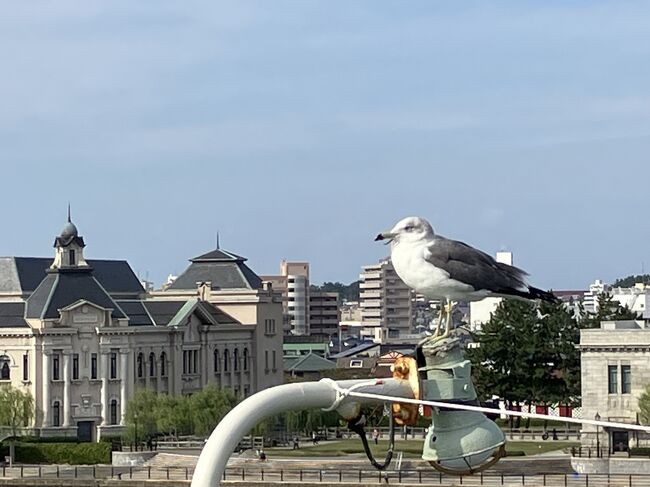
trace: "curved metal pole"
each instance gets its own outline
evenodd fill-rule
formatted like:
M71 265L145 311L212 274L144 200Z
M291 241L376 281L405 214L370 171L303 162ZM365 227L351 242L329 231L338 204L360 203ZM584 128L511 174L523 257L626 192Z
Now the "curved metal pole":
M393 379L377 380L372 378L363 380L349 380L337 382L329 381L294 383L277 386L259 392L241 402L226 415L211 434L199 457L191 485L193 487L213 487L219 484L228 461L236 446L249 431L264 418L283 412L294 410L319 408L326 409L335 408L347 418L358 408L360 403L385 402L367 397L362 399L348 396L343 397L336 391L336 383L343 388L352 387L360 392L383 394L398 398L413 398L413 393L407 380Z

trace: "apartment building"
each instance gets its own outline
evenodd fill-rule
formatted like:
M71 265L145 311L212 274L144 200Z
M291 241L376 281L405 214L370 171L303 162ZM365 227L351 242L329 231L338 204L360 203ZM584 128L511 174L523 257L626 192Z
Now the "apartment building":
M399 277L396 273L390 259L383 259L379 263L365 266L360 276L360 298L361 320L364 327L382 327L387 329L389 336L395 337L413 332L415 313L414 302L415 294Z

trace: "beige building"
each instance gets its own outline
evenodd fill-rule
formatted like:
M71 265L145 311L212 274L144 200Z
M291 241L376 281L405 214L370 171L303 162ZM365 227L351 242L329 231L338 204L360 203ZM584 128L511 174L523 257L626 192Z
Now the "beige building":
M582 329L580 339L581 361L582 417L586 419L593 419L598 415L603 421L637 424L638 398L650 383L650 328L646 328L643 321L618 321L616 322L602 322L600 329ZM593 446L598 442L600 446L611 451L624 451L633 446L647 446L648 442L647 436L640 433L622 429L608 428L598 428L588 425L583 425L583 444Z
M376 264L364 266L359 278L361 319L364 327L382 327L387 329L390 336L398 336L412 333L414 324L415 311L414 306L415 293L402 281L396 273L389 258L385 259Z
M94 440L100 436L120 434L128 399L138 387L149 387L159 392L174 394L192 393L211 383L230 388L242 396L282 382L282 335L275 325L281 318L281 304L270 288L263 288L258 277L237 258L238 275L254 285L242 289L232 267L211 282L195 278L194 290L178 289L156 297L147 295L127 262L115 260L87 260L84 255L85 242L69 219L54 244L54 258L0 257L0 381L30 392L34 397L37 410L34 426L42 436L75 436L83 440Z
M473 332L481 329L482 325L488 322L498 306L503 300L503 298L495 297L490 297L477 301L469 302L469 314L470 328ZM513 264L513 253L505 251L496 252L496 261L502 263L512 266Z
M282 260L280 266L280 274L261 276L261 279L265 282L269 282L274 289L280 291L283 296L283 310L284 314L283 323L284 332L288 334L299 335L310 335L309 308L309 263L305 262L290 262Z

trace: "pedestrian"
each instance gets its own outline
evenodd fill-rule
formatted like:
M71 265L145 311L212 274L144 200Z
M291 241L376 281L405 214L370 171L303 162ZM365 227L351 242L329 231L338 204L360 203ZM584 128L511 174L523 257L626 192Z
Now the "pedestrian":
M299 438L296 434L293 438L293 450L299 449Z
M312 431L312 441L313 445L318 445L318 441L317 436L315 431Z
M267 457L264 451L262 450L260 450L259 457L262 462L266 461Z
M377 445L378 443L379 436L380 436L379 432L376 427L373 431L372 436L373 439L375 444Z

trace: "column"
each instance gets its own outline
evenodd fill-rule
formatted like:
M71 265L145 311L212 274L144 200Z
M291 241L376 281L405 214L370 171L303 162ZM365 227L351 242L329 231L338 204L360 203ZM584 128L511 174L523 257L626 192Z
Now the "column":
M129 378L128 365L129 352L127 348L127 350L120 350L120 373L121 377L120 398L120 424L123 425L124 423L124 417L126 412L126 408L128 393L128 382Z
M62 427L70 427L71 411L71 399L70 388L71 384L70 377L70 365L69 361L70 357L70 351L63 351L63 379L64 383L63 412L63 416Z
M106 425L109 423L108 392L108 352L103 350L100 351L101 361L100 367L101 381L101 404L102 418L101 425Z
M51 424L50 408L51 400L51 391L50 387L51 385L50 381L51 357L50 352L45 352L44 350L42 357L43 364L42 365L42 411L43 415L41 423L43 427L49 427Z

